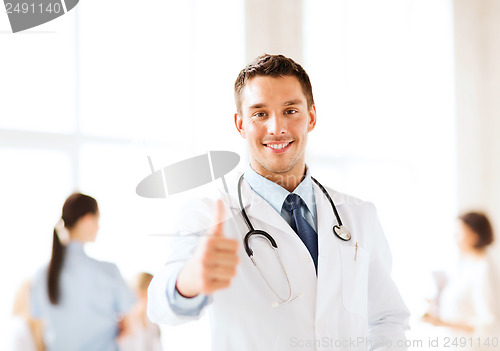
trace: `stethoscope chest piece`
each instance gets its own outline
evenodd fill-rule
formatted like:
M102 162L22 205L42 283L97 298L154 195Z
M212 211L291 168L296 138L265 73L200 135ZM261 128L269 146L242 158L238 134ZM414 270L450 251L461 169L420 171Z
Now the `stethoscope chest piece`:
M351 236L348 230L342 225L335 225L333 228L334 233L342 240L347 241L351 240Z

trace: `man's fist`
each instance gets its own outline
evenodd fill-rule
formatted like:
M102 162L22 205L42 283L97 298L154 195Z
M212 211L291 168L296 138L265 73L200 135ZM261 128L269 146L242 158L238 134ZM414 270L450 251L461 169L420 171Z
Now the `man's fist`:
M224 217L224 205L222 201L218 200L216 205L215 220L215 224L210 231L208 236L200 240L193 256L189 259L181 270L177 279L176 287L180 294L186 297L193 297L201 293L210 294L217 290L228 287L236 272L236 268L238 263L238 241L231 239L225 237L223 225Z

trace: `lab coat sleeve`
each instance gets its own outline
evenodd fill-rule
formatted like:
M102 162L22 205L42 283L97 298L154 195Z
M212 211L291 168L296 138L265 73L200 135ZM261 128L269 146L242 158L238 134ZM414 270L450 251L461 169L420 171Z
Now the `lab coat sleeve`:
M370 351L391 350L408 350L405 346L406 337L405 331L409 329L409 319L410 315L391 277L392 258L389 247L376 213L374 206L370 204L373 208L373 233L368 282L368 336L371 341Z
M171 308L176 314L180 315L191 316L195 316L199 315L202 310L208 302L208 296L203 294L199 294L194 297L188 298L181 295L176 288L176 283L179 272L182 267L179 267L179 270L177 270L170 275L169 280L167 284L167 299Z
M191 201L181 212L176 232L177 236L171 240L170 254L166 263L154 276L148 289L148 301L147 312L149 319L155 323L162 324L177 325L190 321L199 319L205 309L211 302L211 297L200 296L196 301L187 302L177 299L174 291L168 291L175 287L175 282L180 271L186 262L192 255L201 237L206 234L212 223L213 206L213 202L208 199L200 199ZM198 307L195 303L199 303Z

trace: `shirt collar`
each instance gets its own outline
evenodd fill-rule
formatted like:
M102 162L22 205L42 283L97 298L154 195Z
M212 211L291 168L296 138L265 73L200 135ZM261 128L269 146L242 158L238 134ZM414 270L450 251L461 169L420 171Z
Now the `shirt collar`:
M286 198L290 193L288 190L262 176L256 172L248 165L245 175L245 179L252 189L254 191L265 200L279 213L281 213L282 206ZM311 214L314 214L314 195L311 176L309 169L306 164L306 173L304 178L299 184L293 192L302 198Z

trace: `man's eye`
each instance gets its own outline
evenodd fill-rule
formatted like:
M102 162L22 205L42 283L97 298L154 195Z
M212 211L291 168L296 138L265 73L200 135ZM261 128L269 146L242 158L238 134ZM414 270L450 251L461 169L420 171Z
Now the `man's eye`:
M297 110L287 110L286 109L285 114L294 114L298 112Z
M262 112L258 112L253 115L256 117L265 117L266 115L266 113Z

